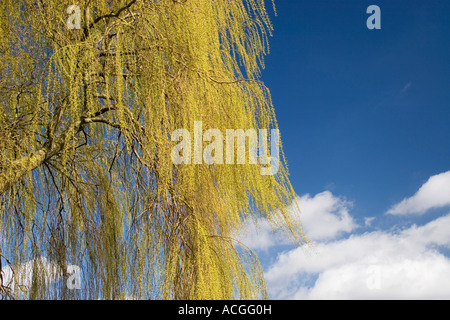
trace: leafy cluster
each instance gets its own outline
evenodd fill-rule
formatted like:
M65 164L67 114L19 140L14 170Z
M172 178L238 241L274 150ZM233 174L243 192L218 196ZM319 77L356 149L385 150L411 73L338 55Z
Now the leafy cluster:
M178 128L193 129L194 121L202 121L204 128L228 129L233 128L278 128L268 89L259 80L271 27L263 0L154 0L79 0L82 24L79 30L67 28L67 9L73 1L2 0L0 7L0 253L12 266L44 256L57 265L66 278L67 264L78 265L83 271L83 290L69 290L62 284L53 287L41 279L44 273L33 272L33 286L3 292L11 295L38 298L117 298L184 299L265 298L267 295L257 257L233 239L247 220L263 217L284 228L298 242L306 241L297 221L284 208L295 198L283 162L276 176L263 176L256 165L174 165L171 161L172 142L169 135Z

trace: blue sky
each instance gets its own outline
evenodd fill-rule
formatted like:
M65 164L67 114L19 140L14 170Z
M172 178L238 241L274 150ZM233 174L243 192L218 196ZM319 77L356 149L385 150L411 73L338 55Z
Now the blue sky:
M401 197L413 191L430 176L450 169L450 142L450 107L450 1L378 1L382 14L382 30L370 30L366 29L366 7L374 1L296 1L278 0L277 4L278 16L272 19L275 29L271 42L271 52L267 59L263 78L272 93L293 183L297 192L318 192L327 186L334 186L336 192L345 194L349 197L365 200L362 209L368 212L383 211Z
M399 252L387 253L387 249L376 247L371 264L361 263L361 257L348 258L355 265L327 264L313 272L305 272L312 262L306 257L294 259L296 249L269 237L263 223L259 239L266 237L265 245L254 245L263 263L273 298L326 298L332 295L313 295L329 274L338 267L350 270L381 270L391 297L382 290L371 291L360 297L407 298L413 291L406 283L419 282L417 271L429 264L440 267L423 286L429 286L413 297L423 298L450 297L450 289L442 292L434 287L433 276L450 282L450 265L448 257L450 242L446 234L450 233L450 176L446 173L450 168L450 2L441 0L418 1L414 0L376 1L346 0L297 1L277 0L277 16L272 18L275 30L262 79L271 91L294 189L300 197L300 206L305 216L305 228L318 235L317 228L333 225L328 236L316 236L316 246L328 253L331 246L342 249L342 256L346 256L349 241L355 241L357 248L376 243L398 248ZM297 264L298 268L287 283L304 283L294 288L281 290L274 274L283 261L287 264ZM370 30L366 27L367 7L374 4L381 8L381 30ZM397 284L398 292L388 285L394 266L415 270L403 284ZM408 235L424 231L439 225L436 239L417 237L418 241L412 241ZM335 289L344 292L353 284ZM405 250L408 240L414 243ZM410 255L401 255L411 249ZM443 263L434 263L434 257Z

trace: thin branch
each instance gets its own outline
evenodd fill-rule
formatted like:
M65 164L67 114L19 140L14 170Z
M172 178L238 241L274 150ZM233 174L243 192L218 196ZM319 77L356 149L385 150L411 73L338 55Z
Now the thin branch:
M112 168L114 164L117 157L119 144L120 144L120 140L122 132L120 130L117 140L117 142L115 150L114 156L111 163L110 167L108 171L110 173L110 177L111 175Z
M84 129L84 127L80 130L83 132L85 140L85 142L75 148L76 149L77 149L88 144L88 141L87 136L88 136Z
M12 291L10 287L9 289L9 283L7 287L3 285L3 271L1 267L0 270L0 289L2 293L2 295L4 295L7 297L14 298L13 294L10 292ZM8 258L0 252L0 266L2 257L8 264L12 273L12 278L15 282L16 280L16 275L15 270L12 265ZM11 280L10 283L11 285Z
M113 13L106 14L98 17L91 23L89 25L88 29L90 29L96 24L102 20L104 19L111 18L118 18L122 12L130 8L133 4L137 2L137 0L132 0L132 1L123 7L118 10L117 12Z
M82 124L95 123L103 123L115 128L120 129L121 129L121 126L117 123L111 121L107 119L100 117L93 117L91 118L82 118Z

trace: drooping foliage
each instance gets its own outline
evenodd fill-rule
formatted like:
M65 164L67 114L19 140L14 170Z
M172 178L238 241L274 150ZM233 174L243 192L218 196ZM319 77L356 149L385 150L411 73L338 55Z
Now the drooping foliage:
M5 297L118 299L122 298L183 299L263 298L267 296L257 256L235 241L236 233L248 219L266 218L275 225L281 226L299 243L306 241L296 219L284 209L294 198L284 161L276 175L260 175L260 166L252 164L233 165L175 164L170 159L175 142L170 139L173 130L184 128L192 132L194 121L202 121L204 129L278 128L269 92L259 79L272 27L263 0L84 0L77 3L81 10L81 29L67 28L67 8L75 3L71 0L2 0L0 6L0 202L0 261L17 266L44 256L61 270L61 283L48 284L43 278L46 272L34 272L32 284L23 288L17 278L15 288L6 289L6 282L0 294ZM68 278L67 265L78 265L82 271L82 290L69 290L63 282Z

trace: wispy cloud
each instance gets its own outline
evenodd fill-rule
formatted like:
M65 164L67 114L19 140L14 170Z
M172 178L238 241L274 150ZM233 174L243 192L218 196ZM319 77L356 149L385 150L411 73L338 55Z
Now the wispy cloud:
M366 217L364 218L365 226L369 227L367 226L371 226L372 223L375 219L375 217Z
M420 187L420 189L412 196L403 200L388 210L387 214L397 215L416 214L424 214L430 209L450 206L450 171L430 177L428 181Z
M412 82L408 82L403 88L400 93L403 94L411 88L413 84Z

